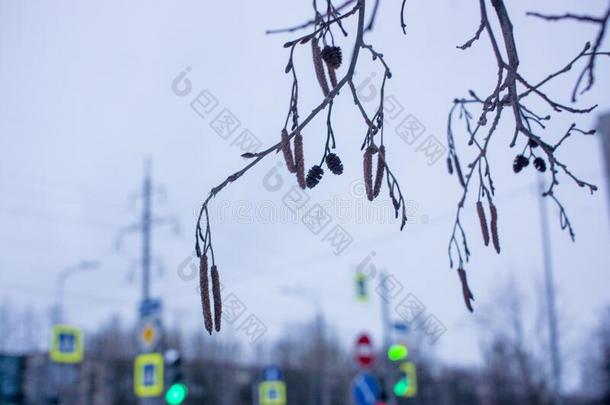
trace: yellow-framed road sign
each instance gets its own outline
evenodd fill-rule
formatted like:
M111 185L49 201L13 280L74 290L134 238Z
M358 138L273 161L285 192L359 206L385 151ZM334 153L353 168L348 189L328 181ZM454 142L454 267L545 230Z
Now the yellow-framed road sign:
M134 391L138 397L156 397L162 395L164 388L164 357L159 353L149 353L136 356L134 367Z
M286 405L286 387L284 381L265 381L260 383L259 388L259 403L262 405Z
M50 350L50 357L52 361L59 363L79 363L83 360L84 348L83 335L81 330L79 328L72 326L59 324L52 327L52 336Z

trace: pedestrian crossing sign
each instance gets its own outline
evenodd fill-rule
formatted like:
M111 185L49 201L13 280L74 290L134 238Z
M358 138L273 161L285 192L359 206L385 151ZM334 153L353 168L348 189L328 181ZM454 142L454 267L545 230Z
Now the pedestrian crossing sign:
M260 384L259 389L259 401L261 405L286 405L286 389L284 381L265 381Z
M82 361L84 352L84 346L82 332L79 328L66 325L54 325L52 329L52 335L50 351L51 360L58 363L79 363Z
M164 360L162 355L158 353L150 353L136 356L134 371L134 391L138 397L155 397L159 396L163 393L164 385Z

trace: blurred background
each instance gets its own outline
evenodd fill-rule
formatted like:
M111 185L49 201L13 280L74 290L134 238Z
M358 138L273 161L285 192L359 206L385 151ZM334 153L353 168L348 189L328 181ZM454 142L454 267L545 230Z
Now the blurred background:
M599 105L591 114L576 117L555 113L544 136L557 141L575 119L581 129L599 129L595 136L577 134L564 144L559 156L578 176L600 187L593 196L563 177L557 190L576 230L576 243L561 229L557 206L540 202L539 182L548 180L532 170L514 175L511 120L502 123L490 149L496 187L502 255L483 247L473 200L468 200L463 218L473 255L467 269L476 301L473 315L465 309L458 277L449 267L447 249L461 187L445 168L447 116L454 98L467 96L470 88L485 95L496 84L496 63L486 38L467 51L455 49L474 33L480 22L478 4L468 1L407 2L407 36L400 31L399 4L381 2L375 30L365 36L385 57L394 74L384 91L395 109L386 122L387 155L406 195L409 221L402 233L386 194L369 204L363 189L360 144L364 130L350 94L340 94L334 106L334 127L345 169L343 176L331 176L305 195L307 210L291 206L296 182L283 166L281 156L272 154L213 200L210 209L216 260L223 280L224 323L222 332L209 337L203 327L193 235L199 207L209 190L246 163L240 155L277 143L290 99L291 78L283 73L289 52L281 46L301 33L266 35L265 30L295 25L311 18L311 2L195 2L130 1L0 2L0 226L0 404L160 404L344 404L353 403L482 404L610 403L609 191L610 111L608 61L599 59L596 86L580 98L578 106ZM526 11L604 15L608 2L566 0L538 3L510 1L523 74L536 82L568 63L597 33L597 27L573 22L550 23L525 16ZM367 109L375 109L380 96L376 82L383 74L367 55L353 78ZM307 48L295 54L300 71L301 113L309 112L320 100ZM305 131L305 158L316 155L325 137L325 116L319 116ZM547 91L567 104L579 69L551 83ZM309 208L324 210L324 224L308 222ZM556 322L549 322L548 292L554 294ZM398 129L405 125L416 129L407 140ZM431 154L420 145L428 140L439 145ZM340 40L345 50L351 49L352 36ZM546 112L548 106L533 101L530 106ZM365 392L373 393L378 402L367 402Z

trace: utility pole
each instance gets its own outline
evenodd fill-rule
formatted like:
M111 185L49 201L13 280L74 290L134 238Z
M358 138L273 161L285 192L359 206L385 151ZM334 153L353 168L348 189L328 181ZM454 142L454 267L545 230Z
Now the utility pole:
M152 200L151 202L152 186L150 168L151 165L149 159L145 163L145 169L142 193L142 200L143 206L141 223L142 231L142 303L148 302L150 298L150 284L151 242L151 220Z
M545 190L544 182L542 177L538 175L538 185L541 226L541 230L543 253L544 273L546 297L546 304L549 333L549 345L551 353L550 357L553 383L553 405L562 405L561 392L561 366L559 344L559 335L555 302L555 289L553 277L550 234L548 223L546 198L542 195Z
M137 333L140 354L158 352L162 350L162 343L163 329L161 320L162 300L153 298L151 293L152 233L153 226L159 225L169 222L174 224L177 230L177 222L173 217L159 218L154 216L152 201L155 194L151 172L151 161L147 159L144 166L144 175L141 194L142 204L141 216L138 222L122 230L119 235L119 240L125 233L141 233L141 298L138 310L138 317L139 321ZM139 404L144 405L150 405L160 403L160 398L139 398Z
M168 223L173 224L176 230L178 227L175 217L157 217L153 215L153 199L157 191L153 185L151 170L151 160L147 159L144 165L144 176L142 186L142 190L140 196L142 200L142 210L140 219L134 224L128 226L121 230L117 238L117 243L119 247L123 236L127 234L137 233L141 234L141 293L140 310L150 309L149 305L154 301L151 296L151 276L152 254L152 230L154 226L167 224Z

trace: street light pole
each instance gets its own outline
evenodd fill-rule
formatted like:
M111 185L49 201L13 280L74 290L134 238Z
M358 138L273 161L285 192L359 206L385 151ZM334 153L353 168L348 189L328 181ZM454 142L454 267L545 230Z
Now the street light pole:
M63 305L65 286L68 277L77 273L88 270L93 270L99 268L99 263L95 261L82 261L76 265L66 268L57 275L56 280L56 290L55 305L54 324L59 324L63 322Z

